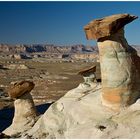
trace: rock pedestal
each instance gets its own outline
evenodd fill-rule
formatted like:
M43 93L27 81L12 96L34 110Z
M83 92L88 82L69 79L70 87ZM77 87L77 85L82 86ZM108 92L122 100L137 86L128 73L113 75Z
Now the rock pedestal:
M8 93L11 98L15 99L14 103L15 111L13 120L11 126L6 129L3 133L9 135L14 135L20 133L21 133L28 130L29 129L35 124L37 115L36 109L31 95L30 92L34 87L34 86L33 82L26 81L22 81L22 82L17 83L13 86L10 88Z
M84 80L84 83L82 83L86 86L90 86L93 87L91 86L96 85L95 82L96 84L95 80L96 82L96 75L95 74L96 70L96 66L93 66L91 67L87 69L87 68L82 70L78 72L78 74L83 76Z
M120 15L115 15L96 20L93 21L88 24L85 28L87 39L97 39L97 42L99 50L100 62L101 67L102 87L102 104L109 107L114 110L119 110L124 107L132 104L139 98L140 94L140 68L139 63L140 65L140 59L137 55L137 53L135 49L128 45L128 44L124 36L124 31L123 26L132 21L137 18L137 17L127 14L118 14Z

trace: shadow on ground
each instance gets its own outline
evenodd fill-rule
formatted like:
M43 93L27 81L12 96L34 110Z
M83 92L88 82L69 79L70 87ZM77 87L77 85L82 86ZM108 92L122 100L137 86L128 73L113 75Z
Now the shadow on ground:
M0 132L1 132L7 128L9 125L10 127L10 125L12 122L12 120L14 116L14 108L8 108L0 110ZM44 104L36 106L37 110L40 114L43 114L49 107L52 103L46 103L48 104Z

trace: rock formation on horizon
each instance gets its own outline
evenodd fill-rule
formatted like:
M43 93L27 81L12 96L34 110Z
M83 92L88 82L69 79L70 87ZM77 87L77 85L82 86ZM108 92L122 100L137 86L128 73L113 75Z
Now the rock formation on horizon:
M99 48L99 53L101 69L102 85L102 101L103 105L110 107L111 109L118 110L121 108L125 107L132 104L136 102L136 101L140 96L140 63L140 59L137 54L136 50L129 45L128 44L124 36L124 26L129 23L136 19L137 17L132 15L126 14L117 14L119 15L114 15L100 19L94 20L84 27L86 33L87 39L97 39L97 43Z

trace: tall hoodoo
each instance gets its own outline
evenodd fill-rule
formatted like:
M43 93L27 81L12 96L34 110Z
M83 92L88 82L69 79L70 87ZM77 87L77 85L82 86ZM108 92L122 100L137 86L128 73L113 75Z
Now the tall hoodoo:
M15 111L13 120L11 126L6 129L3 133L7 134L8 135L13 135L18 133L23 132L31 128L34 124L36 120L37 114L35 106L31 95L30 92L34 87L35 86L33 82L29 81L22 81L17 83L16 83L10 87L8 92L9 96L13 99L15 99L14 103Z
M92 21L87 25L84 28L86 35L87 39L96 39L98 44L100 60L101 69L102 85L102 104L111 108L112 109L116 110L120 110L120 108L133 104L139 97L140 95L140 58L137 54L136 50L130 46L128 44L124 36L124 26L139 17L127 14L118 14L99 19L97 19Z

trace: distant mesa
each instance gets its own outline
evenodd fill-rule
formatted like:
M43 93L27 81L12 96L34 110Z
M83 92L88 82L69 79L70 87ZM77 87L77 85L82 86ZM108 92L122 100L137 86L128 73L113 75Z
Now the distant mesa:
M24 59L36 59L40 58L53 59L59 59L57 60L64 59L68 59L79 60L84 59L91 60L96 59L97 55L97 47L95 47L88 45L76 44L78 45L71 45L67 46L63 45L64 46L49 44L39 44L41 45L35 44L27 45L23 44L17 45L4 44L0 44L0 58L12 59L19 61L17 60Z
M92 46L86 46L81 44L65 46L64 44L64 46L49 44L44 44L40 45L34 44L28 45L24 44L18 45L2 44L0 44L0 53L7 53L11 54L11 57L27 57L23 55L33 53L39 52L38 53L44 52L51 53L62 54L60 53L64 54L71 53L69 54L74 53L78 53L79 51L79 53L83 52L84 53L92 52L96 49ZM13 55L16 54L15 56Z

